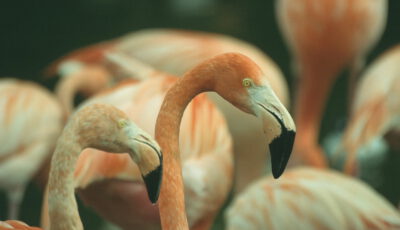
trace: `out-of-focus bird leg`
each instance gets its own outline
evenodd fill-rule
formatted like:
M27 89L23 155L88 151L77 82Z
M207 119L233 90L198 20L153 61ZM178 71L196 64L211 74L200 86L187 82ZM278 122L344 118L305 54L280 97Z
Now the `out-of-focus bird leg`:
M350 66L348 81L348 86L347 105L347 114L351 115L351 109L353 104L354 96L356 88L358 76L359 76L361 72L365 65L365 58L363 57L358 57L360 58L356 58L355 60Z
M19 212L23 197L25 192L26 186L22 185L20 186L18 186L14 187L7 192L8 202L8 219L13 220L17 220L19 216Z

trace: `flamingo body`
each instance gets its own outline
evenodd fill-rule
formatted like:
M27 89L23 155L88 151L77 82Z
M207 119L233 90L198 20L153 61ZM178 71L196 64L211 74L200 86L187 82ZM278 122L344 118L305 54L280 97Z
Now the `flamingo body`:
M0 230L8 230L12 229L17 230L41 230L40 228L36 227L31 227L24 223L20 221L12 220L8 220L6 221L0 221Z
M364 72L357 86L350 119L345 131L345 135L343 141L343 145L349 155L350 161L348 167L354 163L354 158L359 149L378 138L382 137L391 130L395 131L400 129L400 101L398 95L400 91L400 70L398 63L400 60L400 47L398 44L383 54L372 63Z
M128 76L143 79L149 78L151 74L136 75L137 60L152 67L157 70L178 76L182 76L187 71L208 58L227 52L239 52L249 57L256 62L265 74L261 77L268 81L275 93L285 106L289 106L289 99L287 86L282 73L279 68L271 59L255 46L237 39L224 35L203 32L161 29L148 29L131 33L106 43L100 43L98 47L94 46L74 52L58 63L60 67L71 62L78 62L91 65L97 64L107 67L109 71L119 78ZM233 137L235 157L235 191L241 191L250 181L265 173L265 162L267 158L265 145L261 144L263 140L263 134L259 127L259 121L255 118L234 108L227 102L214 94L210 94L211 98L218 106L224 114ZM110 53L125 57L124 60L111 58ZM244 121L247 125L237 125Z
M194 99L185 112L181 126L180 145L188 220L191 227L195 228L196 224L206 222L204 229L208 229L227 196L232 184L233 176L232 142L222 115L214 105L209 101L205 95L200 95ZM82 105L83 107L91 104L102 103L111 104L122 110L143 129L154 136L155 121L163 99L167 90L177 81L176 77L163 76L139 82L135 81L124 82L90 99ZM74 175L76 188L84 189L95 183L110 179L118 179L132 182L126 189L135 189L134 196L143 197L141 193L146 192L139 188L142 181L138 168L129 158L127 154L117 155L93 149L85 149L80 157ZM159 228L159 217L157 208L149 208L150 202L142 202L142 210L148 208L149 211L142 214L143 220L140 220L141 216L137 216L135 225L145 229ZM87 196L83 189L84 200L102 215L125 229L129 228L118 218L119 213L107 212L103 209L99 210L94 203L95 198ZM118 182L109 182L107 191L118 190ZM107 197L107 192L97 192ZM96 199L108 199L100 196ZM136 206L135 214L139 211Z
M36 84L9 78L0 80L0 109L2 112L0 115L0 127L1 125L0 138L1 145L0 152L0 188L6 190L10 201L9 214L11 219L16 219L18 214L18 207L23 197L25 186L37 171L44 161L51 153L55 144L56 139L61 131L63 123L63 116L61 107L55 97L50 92Z
M382 33L386 22L387 12L387 0L334 0L330 1L308 0L278 0L276 8L277 16L281 30L293 55L296 73L299 77L299 83L297 87L295 119L298 125L299 137L296 141L295 148L300 155L304 155L302 159L304 163L320 167L326 166L326 161L318 144L319 128L323 113L324 106L334 81L342 69L348 66L352 65L352 78L357 75L363 66L365 57L367 53L377 41Z
M261 229L296 229L303 230L321 229L332 230L336 229L351 230L381 230L400 229L400 213L381 196L365 183L331 170L304 167L289 170L278 180L274 180L270 177L263 178L254 183L235 199L227 211L225 217L227 224L227 229L231 230L240 229L256 230Z

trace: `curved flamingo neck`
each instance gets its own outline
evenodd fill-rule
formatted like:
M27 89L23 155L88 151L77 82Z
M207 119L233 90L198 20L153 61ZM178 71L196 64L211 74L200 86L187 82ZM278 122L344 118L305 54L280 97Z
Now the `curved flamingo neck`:
M81 85L80 79L81 81L81 79L80 75L74 74L70 76L64 76L61 81L57 86L55 92L56 90L56 94L60 101L66 115L67 116L69 116L73 110L74 106L74 99L75 95L78 91Z
M78 209L74 193L74 181L73 174L75 170L76 163L80 154L84 147L80 144L76 134L76 125L72 122L67 125L63 133L60 137L52 160L48 184L49 194L48 198L49 204L49 214L51 222L51 230L82 230L83 228L81 220L79 216Z
M182 174L179 147L179 130L182 117L185 109L191 100L198 94L207 90L209 75L202 76L194 75L190 75L178 80L176 84L170 89L166 95L158 116L155 131L155 136L163 152L163 177L159 201L159 206L161 219L162 229L169 229L174 230L189 229L185 210L184 199L184 189L182 178Z
M327 69L321 68L313 68L306 66L300 70L300 74L298 86L296 94L295 120L296 122L298 136L295 142L295 149L303 156L301 156L305 162L311 165L321 167L325 167L327 163L322 152L313 150L319 149L318 144L318 140L321 121L323 117L323 112L334 80L335 80L337 71L327 71Z

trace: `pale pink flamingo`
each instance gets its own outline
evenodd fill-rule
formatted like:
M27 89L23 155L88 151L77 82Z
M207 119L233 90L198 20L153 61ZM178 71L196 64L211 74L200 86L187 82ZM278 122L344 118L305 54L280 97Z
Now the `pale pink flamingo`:
M61 107L55 97L46 89L34 83L10 78L5 78L0 80L0 110L2 111L0 115L0 125L1 129L0 134L0 188L6 191L9 204L8 211L8 219L17 219L21 202L24 196L25 188L27 184L44 162L50 155L55 145L56 138L62 130L62 126L64 122Z
M301 230L334 230L338 229L345 230L395 230L400 229L400 215L397 209L369 186L361 181L332 170L309 167L301 167L288 170L279 180L275 180L271 177L265 177L252 184L241 194L236 197L225 214L227 230L237 230L241 229L252 230L259 230L263 229L276 230L296 229Z
M233 179L232 141L223 116L205 95L200 95L193 100L185 111L181 126L180 144L187 212L191 229L209 229L215 217L230 191ZM145 193L138 170L136 165L126 159L130 156L122 155L114 155L91 149L84 151L79 159L74 178L76 187L80 189L80 194L86 204L94 208L100 215L113 222L124 229L138 228L143 229L160 229L160 221L157 207L151 205L144 197ZM158 76L141 82L135 81L124 82L88 100L82 106L95 103L105 103L114 105L124 111L142 128L150 133L154 133L157 115L167 90L179 79L159 72ZM44 216L42 228L48 229L48 217Z
M305 156L300 157L306 164L323 167L327 164L326 160L318 143L319 130L325 103L335 79L345 67L351 65L352 69L351 81L355 82L354 78L364 65L364 60L368 52L377 41L382 33L385 26L387 13L387 0L332 0L328 1L312 0L277 0L276 5L276 11L279 25L293 55L295 69L298 76L298 82L296 99L295 118L299 134L293 151Z
M74 184L73 175L78 158L83 149L90 148L101 149L116 153L128 153L131 159L137 163L142 176L146 184L149 197L154 204L157 201L161 184L162 162L162 158L161 151L158 145L149 135L139 128L129 119L125 113L109 105L96 104L87 106L76 112L68 122L59 138L52 158L48 186L49 215L51 224L50 230L82 230L83 226L78 211L77 205L74 194ZM28 227L24 223L17 221L7 221L5 222L0 222L0 229L20 229L33 230L40 228Z
M183 169L183 174L186 199L186 211L188 215L190 225L192 229L208 229L211 223L228 192L231 181L232 160L230 153L230 143L222 116L218 114L210 103L203 96L194 100L194 105L189 105L187 113L190 119L185 120L185 115L181 128L182 132L180 146ZM183 83L191 87L195 85L194 81L200 79L215 79L216 83L225 81L228 83L225 89L220 85L218 91L227 90L231 87L239 87L236 93L246 95L247 89L251 91L254 102L249 101L246 103L257 103L251 110L263 119L267 142L271 142L270 147L272 151L274 165L273 170L275 177L280 175L288 159L294 135L294 125L288 112L276 97L266 81L259 77L263 72L249 59L239 54L226 54L213 59L188 73L186 79L194 82ZM188 88L178 85L177 78L164 76L158 76L142 82L128 83L123 83L115 89L111 89L90 100L88 103L112 103L123 109L131 116L137 117L135 121L150 129L154 128L155 120L164 95L171 86L171 90L179 88L183 90ZM103 172L106 165L102 163L97 163L88 168L84 181L91 182L97 178L104 178ZM91 204L111 220L118 218L111 215L121 215L114 213L107 213L103 210L108 199L101 198L106 202L100 200L92 202L97 198L88 195L85 199L92 200ZM183 201L182 189L173 185L175 196ZM234 94L225 91L223 95L229 95L231 100L235 100ZM91 162L105 162L99 158L91 158ZM161 216L169 215L166 211L160 210ZM208 66L215 66L214 74ZM184 208L179 215L186 215ZM202 70L206 71L203 76L199 76ZM142 228L148 227L149 223L145 223ZM119 224L125 228L129 228L127 225ZM244 105L235 104L243 109ZM283 136L272 141L278 135ZM134 186L125 184L126 188ZM115 186L109 182L107 186ZM169 213L175 217L177 213ZM226 70L225 74L218 75ZM190 141L191 137L196 139ZM230 81L225 80L231 77ZM176 179L171 183L176 183Z
M147 29L125 35L119 38L73 52L52 66L49 71L54 73L57 69L63 72L71 66L93 66L97 64L109 71L117 79L130 76L136 72L135 64L137 60L147 64L158 70L178 76L182 75L199 63L213 56L226 52L239 52L249 57L257 63L265 74L262 77L269 81L272 88L286 107L290 104L286 82L278 66L258 48L250 44L226 35L192 31L160 29ZM262 134L257 119L234 108L214 94L210 97L215 101L226 117L233 138L235 157L235 191L239 191L247 185L250 181L263 174L265 170L265 161L267 160L266 147L263 143ZM247 126L239 125L242 121L246 122ZM99 76L92 74L91 78L95 79ZM135 75L139 79L147 78L141 76ZM252 151L251 155L247 154Z
M394 133L400 129L400 67L398 63L400 62L400 45L397 45L384 53L373 62L364 72L356 88L354 102L351 111L351 115L343 139L343 146L345 151L348 155L348 159L344 170L348 173L354 174L356 171L356 161L358 150L367 145L375 139L382 137L390 131L393 130L391 139L394 139L390 143L398 146L399 140L399 135Z

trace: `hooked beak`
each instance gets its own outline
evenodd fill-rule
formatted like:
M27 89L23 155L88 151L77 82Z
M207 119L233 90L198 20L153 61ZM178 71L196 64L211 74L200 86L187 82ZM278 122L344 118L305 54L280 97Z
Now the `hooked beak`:
M260 103L257 104L263 109L262 115L264 130L268 140L271 157L272 171L274 178L279 178L284 171L289 160L292 150L295 138L295 127L292 118L285 108L279 103L282 107L282 109L278 110L277 107L271 104L270 108Z
M159 196L162 179L162 152L158 144L142 135L139 135L139 137L133 139L135 140L136 144L135 152L140 154L136 155L137 160L137 164L142 174L142 177L146 186L148 195L151 202L154 204L157 202Z

